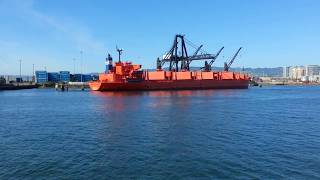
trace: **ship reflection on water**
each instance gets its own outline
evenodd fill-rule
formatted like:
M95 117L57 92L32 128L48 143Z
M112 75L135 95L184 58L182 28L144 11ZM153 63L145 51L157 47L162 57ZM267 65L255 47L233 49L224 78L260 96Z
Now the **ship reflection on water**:
M102 92L96 91L91 91L92 94L96 96L105 97L121 97L136 96L140 96L159 97L169 97L176 96L180 97L187 96L211 96L217 93L220 94L226 95L226 96L230 95L232 96L235 92L240 91L246 91L244 90L230 90L227 89L223 90L181 90L161 91L106 91Z
M91 95L98 97L101 101L98 106L100 108L110 112L115 111L115 112L128 111L138 110L142 108L152 108L173 107L185 109L189 106L195 105L199 103L207 103L216 99L227 98L236 98L240 96L242 92L248 90L175 90L173 91L111 91L100 92L98 91L91 91Z

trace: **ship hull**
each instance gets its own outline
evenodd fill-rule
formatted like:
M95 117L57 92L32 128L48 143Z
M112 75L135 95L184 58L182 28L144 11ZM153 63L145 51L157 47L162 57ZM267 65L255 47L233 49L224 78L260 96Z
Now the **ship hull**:
M248 89L249 80L163 80L155 81L157 80L152 81L144 80L146 81L134 82L109 82L111 83L105 82L97 81L89 83L91 89L97 91L123 91L156 90L176 90L199 89Z

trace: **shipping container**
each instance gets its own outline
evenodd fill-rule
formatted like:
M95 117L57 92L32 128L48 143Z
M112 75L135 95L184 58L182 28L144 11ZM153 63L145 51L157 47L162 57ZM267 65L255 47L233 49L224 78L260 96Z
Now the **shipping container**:
M83 77L83 82L87 82L92 81L92 76L89 74L84 74Z
M48 81L51 82L59 82L60 81L60 77L59 73L55 72L48 72Z
M21 83L23 82L23 79L21 77L17 77L19 78L16 78L16 82Z
M37 71L35 72L36 76L36 83L43 84L43 83L47 83L48 81L48 75L47 71Z
M82 78L82 74L73 74L73 81L76 82L81 82L83 77Z
M85 82L92 81L94 77L95 76L93 76L90 74L75 74L71 75L73 76L73 81L76 82Z
M69 82L70 80L70 72L68 71L61 71L59 72L60 76L60 81L63 82Z

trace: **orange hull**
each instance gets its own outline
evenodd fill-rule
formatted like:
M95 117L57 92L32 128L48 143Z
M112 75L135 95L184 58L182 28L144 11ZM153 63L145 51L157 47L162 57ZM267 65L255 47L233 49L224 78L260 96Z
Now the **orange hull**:
M233 80L153 80L151 81L145 80L137 82L109 82L95 81L89 83L91 89L97 91L118 91L153 90L167 90L202 89L248 89L249 80L238 80L231 79Z

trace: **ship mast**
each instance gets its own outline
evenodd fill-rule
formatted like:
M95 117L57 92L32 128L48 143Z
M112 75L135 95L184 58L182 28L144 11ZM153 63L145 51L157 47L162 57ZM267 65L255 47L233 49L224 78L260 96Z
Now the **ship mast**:
M119 49L117 46L116 49L118 53L118 62L121 62L121 56L123 49Z

